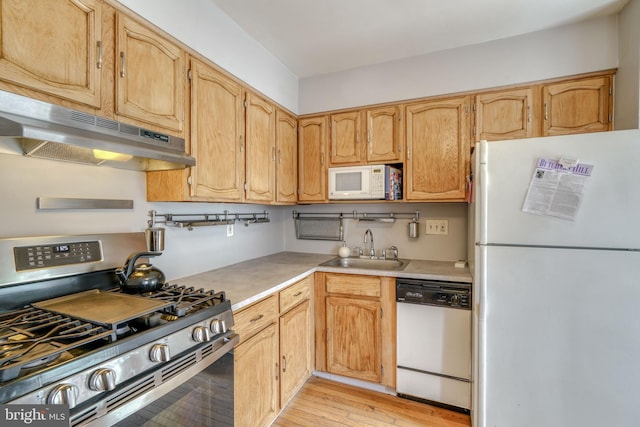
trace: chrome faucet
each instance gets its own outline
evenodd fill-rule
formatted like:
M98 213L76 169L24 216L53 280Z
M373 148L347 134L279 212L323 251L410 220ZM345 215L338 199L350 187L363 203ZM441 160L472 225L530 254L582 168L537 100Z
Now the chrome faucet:
M368 243L367 239L367 235L371 236L370 237L370 248L368 252L369 257L374 258L375 256L374 240L372 231L369 229L367 229L364 234L363 246L366 248L366 244Z

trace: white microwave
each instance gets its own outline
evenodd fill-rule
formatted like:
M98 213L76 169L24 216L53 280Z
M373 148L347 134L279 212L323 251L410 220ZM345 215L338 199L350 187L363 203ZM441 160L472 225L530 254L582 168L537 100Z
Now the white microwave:
M329 168L329 199L340 200L369 199L385 199L385 165L368 165L364 166L358 166Z

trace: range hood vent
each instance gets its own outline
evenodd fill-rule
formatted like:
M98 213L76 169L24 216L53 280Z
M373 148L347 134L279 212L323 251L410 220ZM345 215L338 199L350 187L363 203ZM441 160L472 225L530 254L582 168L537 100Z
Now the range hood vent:
M195 165L195 159L185 153L185 143L184 139L152 131L36 100L0 90L0 153L26 156L143 171L180 169Z

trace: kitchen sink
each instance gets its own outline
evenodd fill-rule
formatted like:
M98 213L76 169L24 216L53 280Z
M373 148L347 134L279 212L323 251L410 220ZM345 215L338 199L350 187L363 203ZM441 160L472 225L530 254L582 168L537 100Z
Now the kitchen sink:
M408 264L410 260L402 259L393 260L389 259L378 259L354 257L341 258L337 257L321 264L321 266L346 268L369 269L376 270L399 271L404 269Z

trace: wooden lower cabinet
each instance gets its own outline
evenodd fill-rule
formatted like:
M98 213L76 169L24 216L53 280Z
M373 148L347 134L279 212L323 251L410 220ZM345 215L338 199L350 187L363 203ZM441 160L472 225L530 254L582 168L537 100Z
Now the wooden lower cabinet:
M379 301L354 298L328 296L326 300L327 328L327 337L326 341L327 349L327 371L335 374L357 378L377 383L381 382L382 375L381 352L381 305Z
M316 273L316 370L395 387L395 278L386 277L326 273Z
M234 313L235 324L234 329L240 336L240 343L234 350L234 421L236 426L268 426L310 376L313 368L313 325L311 313L311 300L313 284L313 274L279 292Z
M279 410L278 381L279 376L278 353L278 326L274 323L234 349L234 422L236 426L268 426L276 416Z
M312 337L310 328L311 320L310 301L306 300L280 317L280 389L280 399L283 408L311 375L311 359Z

